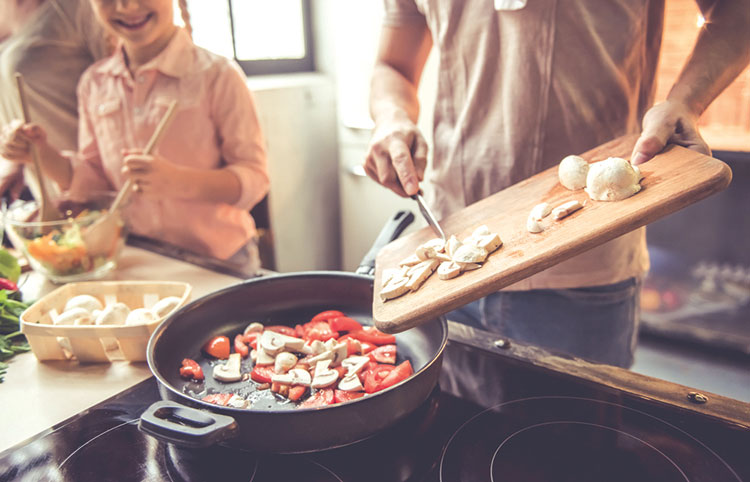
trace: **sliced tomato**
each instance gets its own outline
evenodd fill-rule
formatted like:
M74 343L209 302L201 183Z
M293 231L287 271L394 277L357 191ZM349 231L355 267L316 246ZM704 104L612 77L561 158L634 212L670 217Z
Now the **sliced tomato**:
M233 394L229 393L217 393L215 394L210 394L203 397L202 400L206 402L223 406L226 406L230 399L232 398Z
M230 341L228 337L224 336L216 336L208 341L202 348L203 351L214 358L223 359L228 359L230 352Z
M347 356L356 355L360 354L362 350L361 343L360 341L350 337L349 335L345 335L337 339L339 343L343 342L347 344Z
M376 348L369 353L370 358L375 361L379 363L395 364L396 362L397 349L396 345L390 344L388 345L383 345Z
M332 368L335 370L339 373L339 378L343 378L346 374L348 370L348 369L342 366Z
M383 381L388 375L392 371L396 368L392 365L378 365L367 370L363 375L365 392L372 393L379 391L383 388L381 385Z
M271 331L289 336L296 337L297 333L295 329L291 327L282 325L272 325L267 327L266 325L265 330Z
M252 371L250 375L251 379L259 383L271 383L271 378L274 374L273 367L269 366L255 366Z
M253 333L244 334L243 337L243 342L249 346L253 349L257 349L257 342L258 338L262 335L258 332L251 332Z
M301 338L305 338L305 330L303 326L298 324L294 326L295 333L294 337Z
M311 341L315 340L326 341L333 338L338 338L338 333L332 330L328 322L326 321L315 321L303 325L303 329L305 330L305 339Z
M306 408L322 406L329 405L333 403L334 395L334 390L330 388L316 390L318 391L300 404L300 407L304 407Z
M368 354L376 348L376 345L362 341L360 341L361 353L364 355Z
M343 312L336 310L327 310L317 314L310 320L311 322L320 321L324 321L328 320L332 318L345 316Z
M234 346L235 352L240 354L242 358L247 357L249 353L249 349L248 345L244 341L244 335L239 334L234 337Z
M204 376L202 369L198 363L191 359L186 358L182 360L182 365L180 369L180 376L186 379L203 380Z
M337 331L355 331L362 330L362 325L357 321L351 318L344 316L340 316L333 318L329 319L328 322L332 330Z
M394 385L407 378L413 374L413 369L409 360L407 360L397 366L391 371L387 375L382 381L378 389L381 390L389 387Z
M297 401L301 399L307 391L307 387L300 385L293 385L289 390L288 398L293 401Z
M334 403L342 403L346 402L363 397L366 393L359 391L360 392L346 391L336 389L334 392Z
M395 344L396 340L395 336L384 333L373 327L371 328L366 328L358 331L350 332L349 335L358 340L376 345Z

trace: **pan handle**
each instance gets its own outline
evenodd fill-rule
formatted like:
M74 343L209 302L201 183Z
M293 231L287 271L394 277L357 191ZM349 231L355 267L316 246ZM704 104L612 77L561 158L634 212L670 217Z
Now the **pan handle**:
M378 252L386 245L397 238L414 220L414 216L412 212L406 210L402 210L397 212L394 216L387 221L370 249L362 260L359 267L355 270L357 274L374 275L375 263Z
M152 404L141 416L138 426L140 430L162 441L183 447L192 448L207 447L237 435L238 431L238 424L232 417L202 410L195 409L172 401L160 401Z

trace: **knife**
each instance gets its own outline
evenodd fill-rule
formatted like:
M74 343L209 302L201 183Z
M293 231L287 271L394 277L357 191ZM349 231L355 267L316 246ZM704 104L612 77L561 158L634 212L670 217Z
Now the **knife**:
M420 211L427 222L435 233L442 239L444 243L447 242L446 236L437 219L431 211L425 202L420 192L415 195L411 195L412 199L416 200L419 207Z

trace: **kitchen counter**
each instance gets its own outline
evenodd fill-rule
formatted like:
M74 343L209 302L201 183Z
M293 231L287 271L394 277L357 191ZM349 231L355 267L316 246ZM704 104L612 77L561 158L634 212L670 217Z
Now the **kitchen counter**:
M125 361L97 364L80 364L75 361L55 361L40 363L31 352L18 355L10 360L4 383L0 384L0 406L2 410L2 429L0 433L0 452L5 450L89 407L114 395L151 376L151 372L145 362L131 363ZM148 280L188 282L192 285L192 300L240 281L237 277L219 273L135 247L125 246L118 268L108 279L115 280ZM33 271L22 275L19 284L25 299L32 300L38 298L58 287Z

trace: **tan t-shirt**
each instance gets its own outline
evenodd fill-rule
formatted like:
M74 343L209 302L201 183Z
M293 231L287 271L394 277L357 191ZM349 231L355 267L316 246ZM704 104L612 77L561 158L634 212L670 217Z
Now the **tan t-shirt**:
M107 38L91 9L89 0L47 0L42 3L23 27L0 44L0 126L23 117L16 91L15 72L22 72L26 85L26 95L32 120L42 125L47 133L49 142L58 149L75 150L77 145L77 130L78 124L76 92L77 83L83 71L96 60L108 55ZM6 175L20 167L0 158L0 172L5 171ZM36 180L26 179L32 183Z
M654 79L663 23L664 0L530 0L519 10L495 10L495 0L385 0L387 25L405 25L426 21L439 54L437 97L433 122L433 154L427 174L426 192L434 210L442 217L559 163L565 155L581 153L621 135L640 132L640 120L653 101ZM644 229L637 230L508 287L512 289L559 288L608 284L642 274L649 268Z

